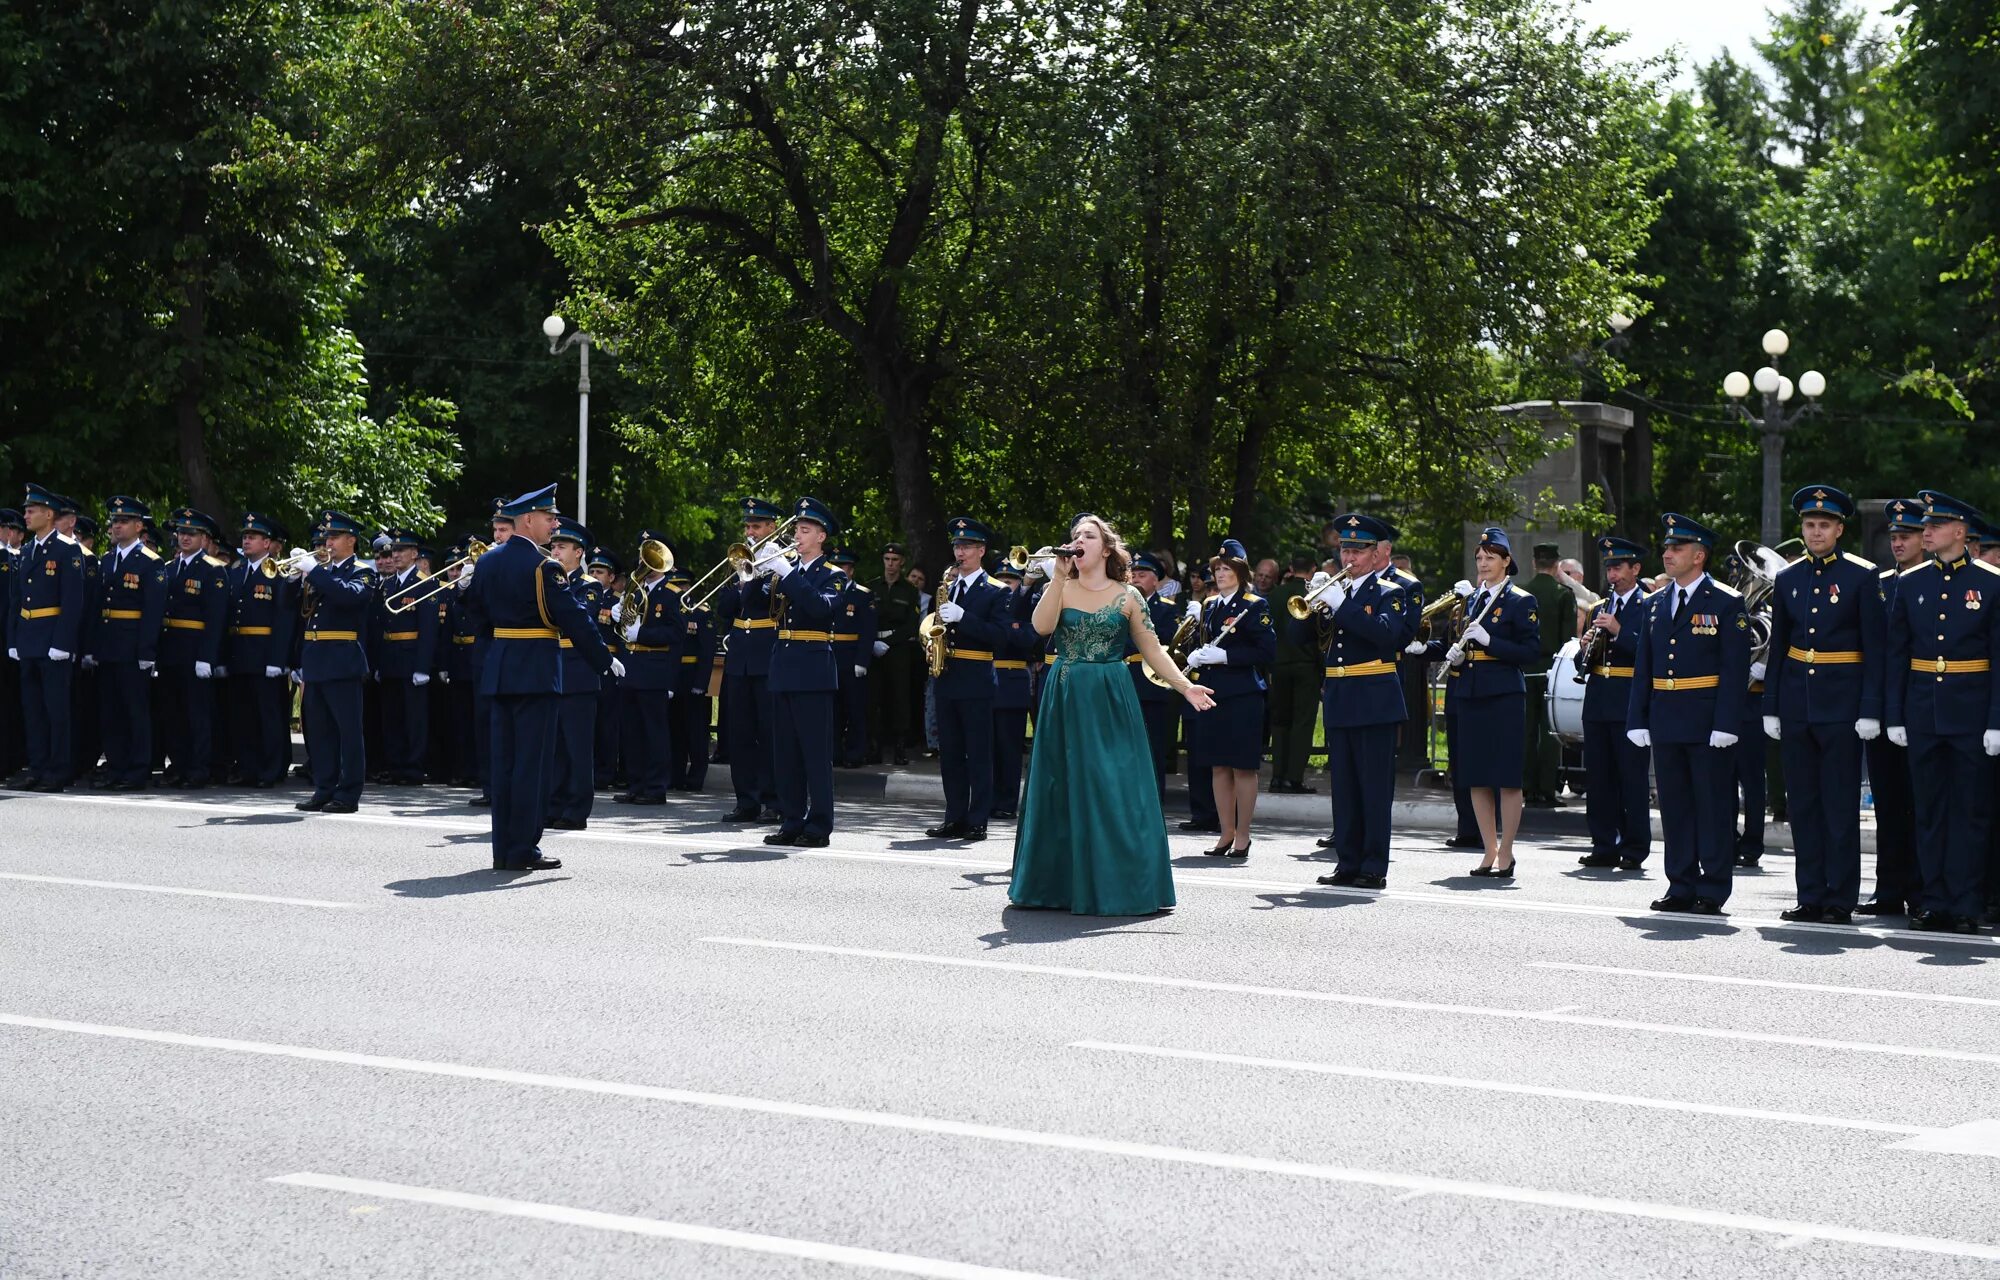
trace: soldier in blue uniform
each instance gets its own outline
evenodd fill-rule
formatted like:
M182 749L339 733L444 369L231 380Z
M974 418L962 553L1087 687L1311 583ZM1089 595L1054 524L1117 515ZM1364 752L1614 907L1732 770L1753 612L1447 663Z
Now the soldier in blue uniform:
M378 561L378 594L372 617L375 645L372 674L379 688L384 758L379 776L393 785L419 785L423 782L429 731L429 689L436 646L436 610L413 602L427 587L415 564L420 539L406 528L386 530L387 545Z
M845 580L834 632L834 648L840 681L837 738L839 767L861 768L867 758L869 686L877 621L873 593L854 576L858 560L852 549L843 546L831 552L828 559Z
M631 579L641 593L638 616L622 626L627 673L621 680L632 728L628 743L627 767L631 777L630 790L613 797L617 803L663 805L671 768L673 703L680 676L679 658L685 647L679 592L664 575L650 572L643 563L635 561ZM645 540L658 540L649 529Z
M123 494L109 499L107 524L112 543L100 560L99 626L93 632L89 660L99 672L101 736L106 764L99 787L124 791L145 789L150 777L152 730L150 688L165 611L166 579L160 555L144 545L141 535L149 511L144 503Z
M1177 825L1184 832L1220 833L1221 827L1213 787L1213 771L1211 763L1204 754L1206 740L1197 730L1197 710L1183 701L1178 707L1189 803L1189 818ZM1203 619L1205 602L1214 596L1214 576L1211 566L1204 564L1194 571L1185 606L1185 616Z
M1873 563L1839 551L1838 542L1854 509L1852 497L1831 485L1808 485L1793 494L1792 504L1800 519L1806 555L1778 573L1772 593L1771 636L1761 711L1764 734L1779 741L1796 854L1798 906L1781 914L1789 921L1848 923L1858 902L1860 880L1859 803L1863 744L1881 735L1887 646L1886 621Z
M490 763L488 747L489 718L478 690L490 638L482 620L464 608L461 591L456 588L440 597L448 602L449 636L440 642L450 645L445 670L448 679L451 734L455 742L453 768L455 784L479 790L471 802L474 808L491 804L488 789ZM454 561L469 553L471 537L455 549ZM466 571L462 568L450 571L455 583Z
M1650 852L1650 750L1627 739L1626 730L1637 651L1643 630L1644 593L1639 581L1644 548L1629 539L1609 535L1599 540L1600 558L1607 578L1608 594L1591 623L1606 637L1595 664L1589 668L1582 709L1587 820L1592 850L1577 861L1585 867L1639 870Z
M623 664L604 647L595 619L566 588L559 566L539 549L559 527L554 484L511 501L500 509L513 521L513 536L481 557L464 592L464 605L488 624L492 637L481 680L491 711L492 856L495 870L514 871L560 867L560 860L544 857L538 845L544 830L556 737L557 706L564 688L562 639L567 638L594 673L623 675Z
M78 639L79 646L73 672L71 708L72 748L71 778L79 780L94 777L102 752L100 728L99 683L93 659L95 633L101 622L95 603L102 598L102 587L95 543L98 527L94 520L82 513L76 500L60 494L56 530L72 539L82 553L85 578L84 598L87 602Z
M1629 741L1652 750L1662 814L1662 834L1669 893L1651 904L1655 910L1720 915L1733 885L1732 761L1727 750L1738 743L1746 715L1751 634L1740 594L1709 576L1707 565L1715 540L1713 532L1679 514L1666 514L1662 558L1669 581L1647 599L1644 630L1636 657L1627 728Z
M366 776L366 749L363 734L362 689L370 674L364 638L378 586L375 570L357 563L355 552L361 526L353 517L336 509L322 512L317 523L328 561L322 565L304 548L294 552L287 571L302 575L309 598L301 636L302 707L314 784L312 793L294 806L301 810L348 814L357 810Z
M586 830L594 799L596 718L603 678L569 637L558 641L562 656L562 687L556 720L557 736L554 767L550 782L547 825L550 829ZM565 516L550 539L549 551L561 568L564 585L596 627L603 612L614 605L601 585L586 575L582 566L585 550L593 540L587 528Z
M765 844L804 847L826 847L833 824L833 776L838 689L838 677L832 639L846 577L827 563L823 552L828 539L838 533L839 524L825 504L810 496L798 500L794 528L795 558L777 546L764 547L755 564L759 572L768 575L778 624L769 672L774 734L773 757L782 818L779 828L765 837Z
M1190 679L1212 692L1215 704L1193 722L1199 757L1208 764L1221 838L1208 852L1212 856L1247 859L1263 754L1263 726L1268 685L1263 670L1276 660L1276 636L1267 601L1251 588L1248 553L1238 540L1226 537L1210 563L1218 592L1204 604L1204 631L1208 641L1189 654Z
M72 686L86 607L84 557L75 541L55 531L56 497L44 487L29 485L22 510L29 536L12 579L9 615L8 656L19 663L28 772L21 789L60 792L73 781Z
M736 801L722 821L743 823L777 819L778 796L773 775L772 706L769 687L770 655L776 642L769 581L746 566L716 593L713 604L715 628L726 636L723 703L726 742ZM771 536L782 515L775 503L754 496L741 501L742 528L746 542L753 548Z
M1040 666L1046 641L1033 627L1032 618L1036 597L1026 589L1023 572L1004 561L991 573L994 580L1010 591L1002 615L1006 637L995 647L994 756L994 794L990 817L1017 818L1031 697L1030 665Z
M1146 678L1143 656L1127 635L1125 661L1132 676L1146 730L1159 792L1164 803L1165 780L1172 755L1176 705L1184 702L1169 689ZM1181 611L1171 601L1160 598L1159 590L1164 568L1150 552L1134 553L1129 572L1131 583L1145 600L1149 624L1164 649L1171 644L1181 621Z
M216 697L215 668L221 664L229 604L223 560L206 553L210 538L219 536L219 527L204 513L183 507L169 521L179 552L166 567L168 593L163 635L159 644L158 678L163 696L160 725L166 751L164 784L195 791L210 785L214 775Z
M595 726L596 738L593 756L596 789L628 790L630 781L624 771L623 748L625 701L622 680L602 677ZM600 588L600 605L597 615L600 637L612 655L625 660L622 626L618 623L620 562L614 553L600 545L591 548L585 564L586 572Z
M298 607L276 556L286 531L269 515L249 511L238 529L245 558L225 572L228 599L227 634L222 650L224 675L222 703L227 779L257 788L274 788L290 768L290 685L287 674Z
M682 599L682 635L671 709L671 722L668 787L675 790L702 791L708 766L713 704L709 691L720 658L707 604L697 609L686 607L685 589L693 584L692 573L679 566L667 575L668 584Z
M1918 492L1925 505L1923 543L1929 558L1900 576L1890 610L1888 664L1885 676L1885 715L1889 740L1908 748L1915 803L1920 884L1911 927L1928 931L1978 932L1983 864L1992 815L1992 766L1985 757L2000 755L2000 681L1993 677L1993 661L2000 648L2000 571L1970 556L1965 549L1968 522L1980 516L1970 505L1932 489ZM1997 609L1985 608L1991 595Z
M1012 597L984 574L983 560L990 536L984 523L960 514L946 524L955 562L949 587L940 581L935 609L945 628L950 654L943 673L932 682L945 810L944 822L926 829L929 838L984 841L992 809L993 767L994 648L1006 639L1004 612Z
M13 508L0 508L0 778L12 783L26 761L22 716L20 664L7 653L13 648L12 638L17 612L11 603L22 556L20 545L27 533L20 510Z
M1908 750L1884 734L1866 744L1867 771L1876 814L1876 876L1874 897L1856 906L1856 915L1901 915L1918 901L1921 881L1917 866L1915 809ZM1892 564L1878 572L1876 583L1886 622L1895 612L1901 573L1923 563L1924 504L1917 498L1891 498L1883 504ZM1884 680L1885 718L1888 686L1903 679L1898 672L1885 667Z

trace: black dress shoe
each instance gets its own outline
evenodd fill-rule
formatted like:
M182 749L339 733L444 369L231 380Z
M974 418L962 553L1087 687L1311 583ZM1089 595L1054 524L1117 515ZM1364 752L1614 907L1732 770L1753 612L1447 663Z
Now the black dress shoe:
M296 803L295 809L303 811L322 811L329 802L329 798L317 795L313 795Z
M1979 920L1969 916L1959 916L1954 918L1954 931L1959 934L1972 935L1979 934L1981 930Z
M1380 890L1386 888L1386 877L1377 875L1357 874L1350 883L1355 887Z
M1588 868L1616 868L1621 861L1619 855L1607 853L1593 853L1578 858L1578 865Z
M1315 840L1316 846L1323 849L1335 847L1335 838L1330 835Z
M1355 883L1358 873L1350 871L1335 871L1335 872L1317 877L1317 883L1324 885L1343 887L1351 886Z
M1694 910L1695 898L1684 896L1669 895L1653 901L1650 905L1651 911L1685 913Z
M1780 919L1791 922L1821 922L1824 918L1824 913L1820 907L1811 905L1799 905L1781 912Z
M758 816L756 810L737 807L720 816L719 821L727 823L747 823L754 822Z
M1618 869L1626 871L1634 871L1643 869L1643 860L1627 857L1621 857L1618 862Z
M983 841L987 839L988 834L986 825L968 826L959 838L964 842L970 843Z
M583 830L587 828L586 820L562 818L564 819L551 819L547 824L548 829L555 830Z
M1213 847L1203 851L1204 856L1215 857L1225 857L1230 849L1230 843L1225 841Z
M903 767L908 765L909 761L906 752L898 749L893 755L893 762L895 766Z
M1847 908L1821 908L1821 923L1847 925L1852 924L1852 913Z
M1898 915L1905 914L1905 904L1901 900L1891 899L1876 899L1860 903L1854 908L1855 914L1871 916Z
M1483 838L1455 835L1442 842L1446 848L1484 850Z
M1698 914L1719 916L1724 914L1721 904L1711 899L1697 897L1689 909L1693 913Z
M1202 832L1219 834L1221 829L1219 821L1211 822L1204 822L1191 819L1178 824L1178 829L1185 832Z
M990 817L996 819L1016 819L1018 815L1016 811L1011 809L995 809L990 812Z
M648 794L632 794L623 802L636 806L662 806L665 802L663 794Z
M491 797L485 793L475 797L468 802L471 807L489 808L493 804Z
M1917 931L1938 932L1951 932L1955 926L1955 919L1950 913L1941 911L1921 911L1910 916L1910 928Z
M1737 867L1754 868L1759 866L1762 855L1762 850L1756 851L1740 851L1735 854L1734 861Z
M829 837L823 834L801 833L792 839L793 847L810 848L822 848L829 847L830 843Z
M966 824L961 821L949 821L925 829L925 834L928 838L937 839L954 839L964 836L968 829Z
M135 779L127 779L111 782L105 785L107 790L126 792L134 792L144 790L146 786L145 782Z
M64 792L70 784L57 780L42 780L36 784L34 789L40 792L50 794L58 794Z
M765 806L761 811L756 819L757 822L764 824L783 824L784 816L779 809L773 807Z
M351 801L336 801L330 800L320 810L325 813L334 814L354 813L358 811L358 803Z
M547 870L560 869L563 865L560 859L539 856L528 861L521 869L530 870Z
M800 833L781 830L769 833L762 838L762 843L768 846L789 846L795 843Z
M1468 874L1475 877L1489 877L1497 875L1498 871L1496 867L1487 865L1483 865L1470 869Z

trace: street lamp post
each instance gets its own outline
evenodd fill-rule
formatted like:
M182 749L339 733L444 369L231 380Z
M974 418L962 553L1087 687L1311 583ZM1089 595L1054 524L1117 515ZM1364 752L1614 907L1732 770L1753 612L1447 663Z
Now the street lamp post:
M1726 376L1722 388L1731 401L1731 410L1760 431L1762 451L1762 504L1760 542L1769 547L1781 539L1783 530L1782 461L1784 433L1806 416L1819 410L1819 398L1825 390L1825 378L1816 370L1804 372L1796 384L1778 371L1777 362L1789 349L1789 336L1776 327L1764 333L1761 346L1771 362L1751 376L1735 370ZM1753 414L1741 401L1754 389L1762 396L1762 416ZM1803 405L1788 411L1785 407L1797 391L1807 398Z
M588 525L587 502L588 446L589 359L593 337L579 328L565 337L566 322L559 314L550 314L542 323L542 331L549 342L551 355L559 355L573 347L578 349L580 359L578 385L578 442L576 486L576 519L581 524Z

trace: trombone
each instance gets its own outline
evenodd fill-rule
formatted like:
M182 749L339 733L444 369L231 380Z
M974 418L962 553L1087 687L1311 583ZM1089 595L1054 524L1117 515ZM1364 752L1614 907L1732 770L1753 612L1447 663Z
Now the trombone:
M387 612L400 614L415 608L419 604L458 585L460 580L447 577L453 570L469 568L490 549L489 545L476 539L468 544L468 554L447 564L435 574L408 584L384 598Z
M673 552L664 544L652 538L642 541L639 549L637 566L620 598L619 621L621 627L628 627L642 618L651 591L639 583L640 570L650 574L664 575L672 571L674 564Z
M758 552L782 538L797 520L797 515L789 516L764 538L751 543L740 542L731 545L721 560L684 589L684 595L692 596L713 578L727 570L739 575L755 561ZM707 604L715 593L728 583L728 577L724 576L693 599L686 607L697 610ZM790 551L790 543L777 543Z

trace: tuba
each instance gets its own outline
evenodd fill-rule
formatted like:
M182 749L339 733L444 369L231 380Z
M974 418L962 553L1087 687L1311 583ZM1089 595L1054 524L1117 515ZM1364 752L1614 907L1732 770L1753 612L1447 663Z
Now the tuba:
M640 545L637 566L620 598L618 618L620 627L628 627L643 617L650 591L639 583L640 570L653 574L665 575L674 568L674 559L671 550L657 540L647 539Z
M1751 663L1767 662L1772 638L1772 609L1770 598L1775 588L1775 577L1788 563L1783 556L1753 540L1743 539L1735 543L1733 585L1741 593L1752 639Z
M933 609L919 622L918 635L925 656L927 671L932 678L940 677L945 670L951 655L952 646L950 629L939 617L937 610L946 600L957 576L955 568L946 570L941 578Z

